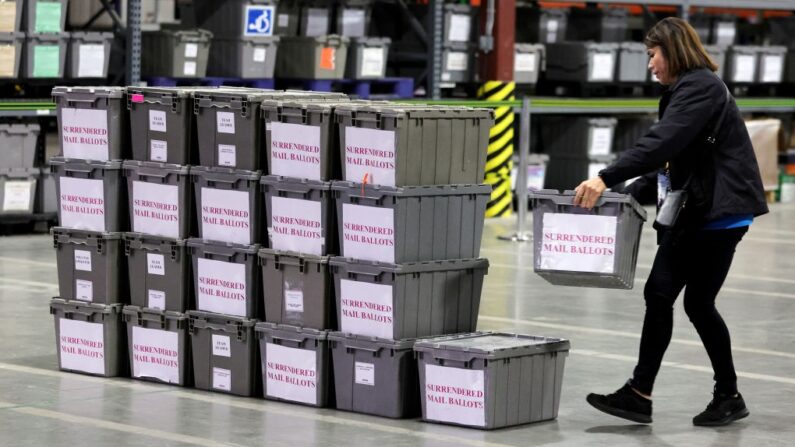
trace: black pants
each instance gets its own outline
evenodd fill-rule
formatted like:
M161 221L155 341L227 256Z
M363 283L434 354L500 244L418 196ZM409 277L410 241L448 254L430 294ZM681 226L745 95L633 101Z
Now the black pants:
M684 308L700 337L712 364L717 392L732 394L737 392L737 380L732 359L730 335L727 326L715 307L716 297L727 275L737 245L747 231L748 227L723 230L697 230L685 233L677 238L668 235L664 236L658 249L650 275L645 286L644 295L646 307L638 360L631 383L633 387L646 394L650 394L664 354L671 340L673 325L673 306L678 295L684 287Z

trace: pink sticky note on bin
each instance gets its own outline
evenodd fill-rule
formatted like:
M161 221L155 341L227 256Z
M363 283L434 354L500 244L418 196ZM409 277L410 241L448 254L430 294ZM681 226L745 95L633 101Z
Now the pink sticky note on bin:
M144 96L141 94L132 94L131 97L131 101L134 103L143 103L144 101Z

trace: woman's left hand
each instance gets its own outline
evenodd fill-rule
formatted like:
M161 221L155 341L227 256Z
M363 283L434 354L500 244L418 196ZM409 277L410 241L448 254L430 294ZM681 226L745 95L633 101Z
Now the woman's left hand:
M582 182L575 190L574 205L578 205L584 208L589 209L593 208L601 195L607 188L603 180L598 176Z

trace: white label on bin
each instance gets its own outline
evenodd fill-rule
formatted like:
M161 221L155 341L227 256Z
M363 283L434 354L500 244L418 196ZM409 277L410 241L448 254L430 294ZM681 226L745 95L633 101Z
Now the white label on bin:
M29 211L31 206L31 199L34 182L27 180L23 181L5 181L4 196L2 208L3 211Z
M175 185L162 185L138 181L133 181L132 193L133 231L172 238L179 238L180 220L179 187Z
M324 245L321 205L319 201L286 198L273 196L271 200L271 221L268 230L271 238L272 248L279 250L285 250L316 255L323 255Z
M158 110L149 110L149 131L167 132L167 127L166 112Z
M368 283L342 279L340 283L340 298L341 330L346 333L392 339L393 335L393 320L394 316L393 299L393 287L389 285Z
M317 404L317 353L313 350L290 348L266 342L266 352L263 371L266 377L266 396L315 405Z
M536 72L537 70L536 64L537 64L537 53L515 53L515 72Z
M754 82L755 62L755 57L752 55L746 55L740 54L735 56L734 77L733 82Z
M187 43L185 46L185 54L184 54L186 58L196 58L198 55L198 44L194 43Z
M306 178L312 180L321 180L321 166L320 127L307 125L276 122L271 122L271 157L270 162L271 174L299 178Z
M308 8L302 12L306 15L306 27L304 31L305 35L310 37L323 36L328 35L329 21L329 12L327 8Z
M614 53L595 53L592 60L591 73L589 81L603 81L612 82L614 78Z
M609 155L611 151L612 144L613 130L611 127L590 127L591 135L590 147L588 152L590 156Z
M257 63L264 63L266 60L266 48L254 48L253 55L253 61Z
M284 293L285 305L285 310L288 312L297 312L302 313L304 310L303 290L291 290L285 289Z
M214 356L231 357L231 346L230 337L216 334L212 334L211 341L212 339L212 352Z
M149 289L148 294L147 306L146 307L159 310L165 310L166 304L166 296L164 291Z
M278 14L278 26L281 27L285 27L289 26L289 20L290 18L289 14L283 13L282 14Z
M202 187L202 201L200 213L201 217L202 235L204 239L244 244L252 243L251 239L250 228L249 191L229 191Z
M776 83L781 81L783 70L783 55L763 55L763 65L762 82Z
M156 275L165 276L165 259L164 255L153 253L147 253L147 273L152 275Z
M79 46L79 59L78 72L77 76L80 78L99 78L104 77L105 59L105 46L102 44L83 44Z
M224 112L218 111L216 114L217 127L216 130L217 133L235 134L235 114L232 112Z
M343 256L358 259L392 263L395 262L394 210L390 208L383 208L343 203L343 235L342 248Z
M74 254L75 270L91 272L92 270L92 261L91 252L86 250L74 250Z
M63 369L80 371L93 374L105 375L104 325L100 323L93 323L61 318L59 324L59 331L60 367Z
M198 310L230 315L245 317L246 313L247 289L245 264L233 263L199 258L198 263L197 286Z
M372 363L359 362L355 362L355 383L365 385L371 386L375 386L374 375L375 371L375 365Z
M617 220L615 216L580 215L565 213L543 213L540 269L547 270L605 273L610 274L614 273L614 260L616 248L616 238Z
M76 279L75 284L75 298L78 300L92 302L93 300L93 285L92 281Z
M360 75L366 77L373 77L382 76L385 62L384 53L383 48L362 48L362 62Z
M361 37L366 35L366 14L364 9L343 9L342 16L342 36Z
M471 19L469 15L463 14L451 14L450 19L450 28L448 31L448 40L456 42L468 42L470 39Z
M150 141L150 160L152 161L167 162L167 142L160 140L154 140L154 139Z
M553 19L547 21L547 38L545 43L556 43L557 39L557 32L559 28L559 22Z
M60 194L59 201L61 226L68 228L102 232L106 231L105 220L105 209L103 180L82 179L67 177L59 178L60 186Z
M396 136L395 131L350 127L345 127L345 176L347 181L362 183L367 174L367 183L388 186L395 186L396 150Z
M425 384L424 388L426 415L426 419L436 421L450 422L465 425L482 427L486 425L485 408L485 388L484 371L425 364Z
M136 325L132 329L133 378L153 378L168 383L179 383L179 333L171 331L145 328Z
M226 369L219 368L213 367L213 375L212 388L225 391L231 391L231 371Z
M109 160L109 143L107 110L64 108L61 111L60 122L63 154L65 158L72 158L105 161Z
M186 76L194 76L196 75L197 67L197 63L193 61L187 61L184 63L183 70L183 75Z
M218 144L218 162L219 166L234 167L236 166L236 148L234 145Z
M717 40L716 44L721 45L730 45L734 43L736 32L736 25L732 22L718 22L717 27Z
M590 163L588 167L588 178L593 178L598 176L599 172L607 168L607 163L603 163L598 162L594 163Z
M446 70L451 71L466 71L468 67L468 54L465 52L449 52L447 56Z

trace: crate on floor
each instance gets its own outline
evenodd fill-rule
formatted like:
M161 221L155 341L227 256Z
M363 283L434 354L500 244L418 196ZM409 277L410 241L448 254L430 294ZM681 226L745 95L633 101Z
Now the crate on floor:
M5 63L0 67L0 79L16 79L21 78L21 70L22 56L25 40L25 34L20 32L6 32L0 31L0 51L4 56ZM13 2L9 3L13 5Z
M187 245L187 241L144 234L128 232L123 234L124 249L127 259L130 288L130 302L133 306L175 312L183 312L193 307L192 281L191 270L192 261Z
M254 35L240 38L214 38L210 49L207 73L209 77L224 77L239 78L244 80L251 79L273 79L279 40L278 36L259 37Z
M85 32L73 32L70 36L67 66L67 76L72 79L100 79L107 78L109 65L111 48L114 38L113 33Z
M122 317L127 327L128 352L132 378L181 386L192 386L192 367L188 337L188 316L182 313L130 306L125 306L122 311Z
M33 214L36 208L37 189L40 172L39 168L28 168L16 169L0 168L0 216L29 214Z
M419 340L413 347L417 354L423 419L427 421L485 429L493 429L554 419L558 416L565 360L570 347L569 340L504 333L482 332Z
M419 382L416 362L413 353L414 340L395 341L335 332L329 332L328 337L332 359L335 395L337 409L392 418L411 418L420 415Z
M128 155L130 135L128 113L125 103L125 87L55 87L51 92L57 106L58 126L60 150L58 155L66 158L105 161L126 159Z
M202 390L207 390L247 397L256 397L261 395L260 366L256 335L254 330L257 320L192 310L188 312L195 387Z
M186 166L156 162L145 162L128 160L123 163L124 174L127 179L127 185L131 231L178 239L184 239L191 235L194 205L192 194L193 183L190 174L190 167Z
M323 330L336 328L336 321L333 284L329 268L329 256L319 256L265 248L259 250L258 256L262 274L262 288L264 299L265 320L272 323L285 324Z
M196 166L190 168L193 177L199 232L199 237L209 240L242 244L251 244L260 242L263 238L262 222L260 216L263 203L259 183L261 175L259 171L244 171L225 168L211 168Z
M56 255L60 298L67 300L75 300L103 304L129 303L129 291L127 279L126 262L121 232L105 233L56 227L52 231Z
M162 29L164 30L142 32L142 38L141 71L144 76L158 76L188 78L203 78L206 74L212 35L209 31L199 29L193 30L178 30Z
M126 208L127 204L126 195L124 195L122 165L121 161L98 161L67 159L60 157L55 157L50 160L51 167L57 176L56 189L58 200L58 215L60 225L67 228L104 232L112 232L125 231L127 226Z
M264 322L256 324L255 331L258 339L262 369L262 379L263 395L267 399L303 404L316 407L326 407L329 402L333 402L333 389L331 385L330 356L326 331Z
M28 34L26 39L25 48L25 77L29 79L59 79L64 78L65 72L67 50L68 42L70 37L69 33L62 33L32 34Z
M587 210L573 204L574 191L540 190L530 194L533 212L534 256L534 271L551 284L587 287L630 289L634 286L634 278L642 227L646 219L646 212L631 196L609 192L603 193L593 209Z
M128 370L126 337L121 318L123 304L108 305L65 300L58 298L53 298L50 303L50 314L54 316L55 333L58 355L58 364L60 370L107 377L125 376Z

